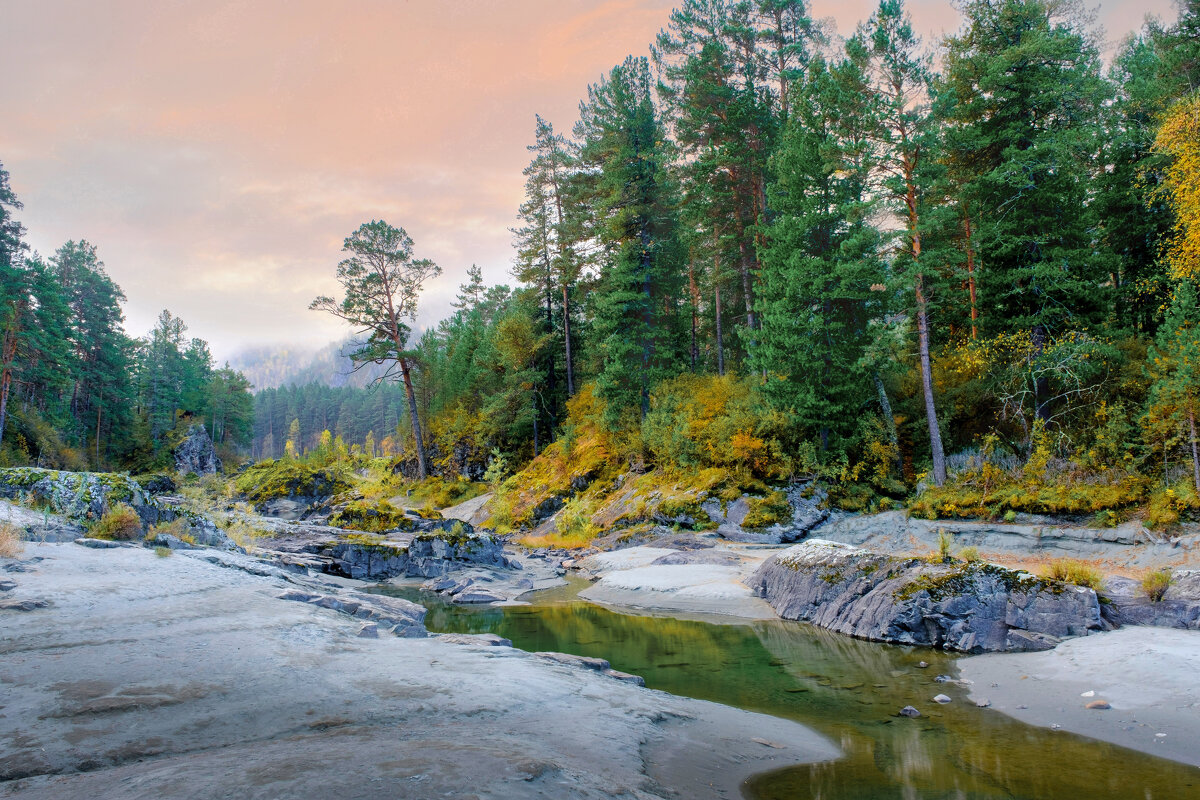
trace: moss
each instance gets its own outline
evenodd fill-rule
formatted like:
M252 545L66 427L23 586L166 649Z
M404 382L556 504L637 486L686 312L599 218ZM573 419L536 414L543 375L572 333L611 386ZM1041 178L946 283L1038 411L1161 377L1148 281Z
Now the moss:
M404 512L385 500L372 501L358 500L348 503L330 518L329 524L335 527L377 533L396 529L411 530L413 523Z
M843 580L844 574L844 570L838 570L830 569L822 572L819 577L824 582L831 585L839 583Z
M792 512L785 493L777 490L769 493L764 497L754 497L746 499L749 509L742 523L742 528L753 529L763 528L791 520Z
M894 598L901 601L910 599L921 592L926 592L932 600L937 601L974 592L980 579L986 576L996 579L1010 592L1031 593L1047 589L1061 591L1061 586L1056 586L1028 574L981 562L967 562L958 565L944 573L923 575L901 587L892 594Z
M334 469L318 467L292 459L262 461L250 467L237 478L235 486L250 502L259 503L271 500L298 497L328 497L349 490L350 486Z

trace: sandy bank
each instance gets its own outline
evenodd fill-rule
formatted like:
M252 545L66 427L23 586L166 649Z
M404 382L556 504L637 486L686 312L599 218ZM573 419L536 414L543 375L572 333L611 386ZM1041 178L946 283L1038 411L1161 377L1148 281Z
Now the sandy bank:
M17 585L2 594L7 600L48 600L48 607L0 613L0 796L27 798L320 798L737 797L739 784L751 774L838 755L835 746L797 723L644 689L573 666L550 663L512 648L452 644L438 639L360 638L361 619L278 596L295 585L279 574L256 575L208 563L188 552L161 559L142 548L95 550L64 544L26 547L24 571L0 573Z
M1029 724L1062 729L1200 767L1200 686L1196 680L1200 666L1200 632L1159 628L1131 627L1065 641L1052 650L1039 653L988 654L958 661L962 677L973 682L969 693L973 700L989 699L993 708ZM1089 703L1107 702L1111 709L1086 708Z

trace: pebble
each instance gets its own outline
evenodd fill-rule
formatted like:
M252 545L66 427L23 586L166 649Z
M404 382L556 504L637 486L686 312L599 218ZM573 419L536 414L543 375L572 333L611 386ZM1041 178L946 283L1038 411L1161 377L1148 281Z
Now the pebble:
M981 708L985 708L990 707L991 703L989 699L985 698L976 701L976 706Z
M1062 728L1061 724L1056 723L1052 723L1049 727L1053 730L1058 730Z
M941 704L946 704L952 702L951 698L943 694L939 694L932 698L934 702Z
M1015 707L1019 710L1023 710L1028 709L1028 705L1020 704Z
M951 677L947 675L937 675L934 680L939 683L943 683L952 681Z
M1090 690L1082 693L1080 696L1089 698L1095 696L1095 690Z
M1111 708L1110 703L1102 699L1098 699L1087 703L1086 706L1087 709L1102 710L1106 710Z
M916 665L918 669L919 668L923 669L928 667L929 665L926 661L921 661Z
M1163 733L1156 733L1155 736L1157 738L1166 738L1167 734Z
M915 718L920 716L920 712L915 708L911 706L906 706L900 710L899 714L904 717Z

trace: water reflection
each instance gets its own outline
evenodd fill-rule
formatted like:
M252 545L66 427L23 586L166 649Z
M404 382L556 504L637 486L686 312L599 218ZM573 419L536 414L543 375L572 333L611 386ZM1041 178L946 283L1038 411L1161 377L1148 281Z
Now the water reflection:
M746 788L748 796L765 800L879 798L1046 798L1135 798L1142 800L1200 797L1200 770L1070 734L1028 726L967 702L965 689L934 681L938 674L954 674L954 657L934 651L867 643L801 624L777 621L741 624L621 614L576 600L574 587L548 594L533 606L494 608L455 607L441 602L436 596L397 591L431 609L426 621L431 631L497 633L524 650L553 650L608 659L615 668L644 676L649 687L794 719L825 733L841 745L846 757L831 763L792 768L755 778ZM908 703L921 709L925 716L913 721L896 715ZM945 707L930 702L939 691L956 700Z

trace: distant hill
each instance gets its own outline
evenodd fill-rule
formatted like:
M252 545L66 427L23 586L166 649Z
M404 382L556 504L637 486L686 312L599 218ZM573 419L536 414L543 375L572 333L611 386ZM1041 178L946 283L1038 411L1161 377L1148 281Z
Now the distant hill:
M353 346L351 338L338 342L333 342L319 349L295 349L284 346L266 346L252 348L242 351L229 360L230 366L244 374L253 385L255 392L291 385L301 386L313 383L333 387L365 387L382 372L382 368L370 365L355 373L348 355Z

